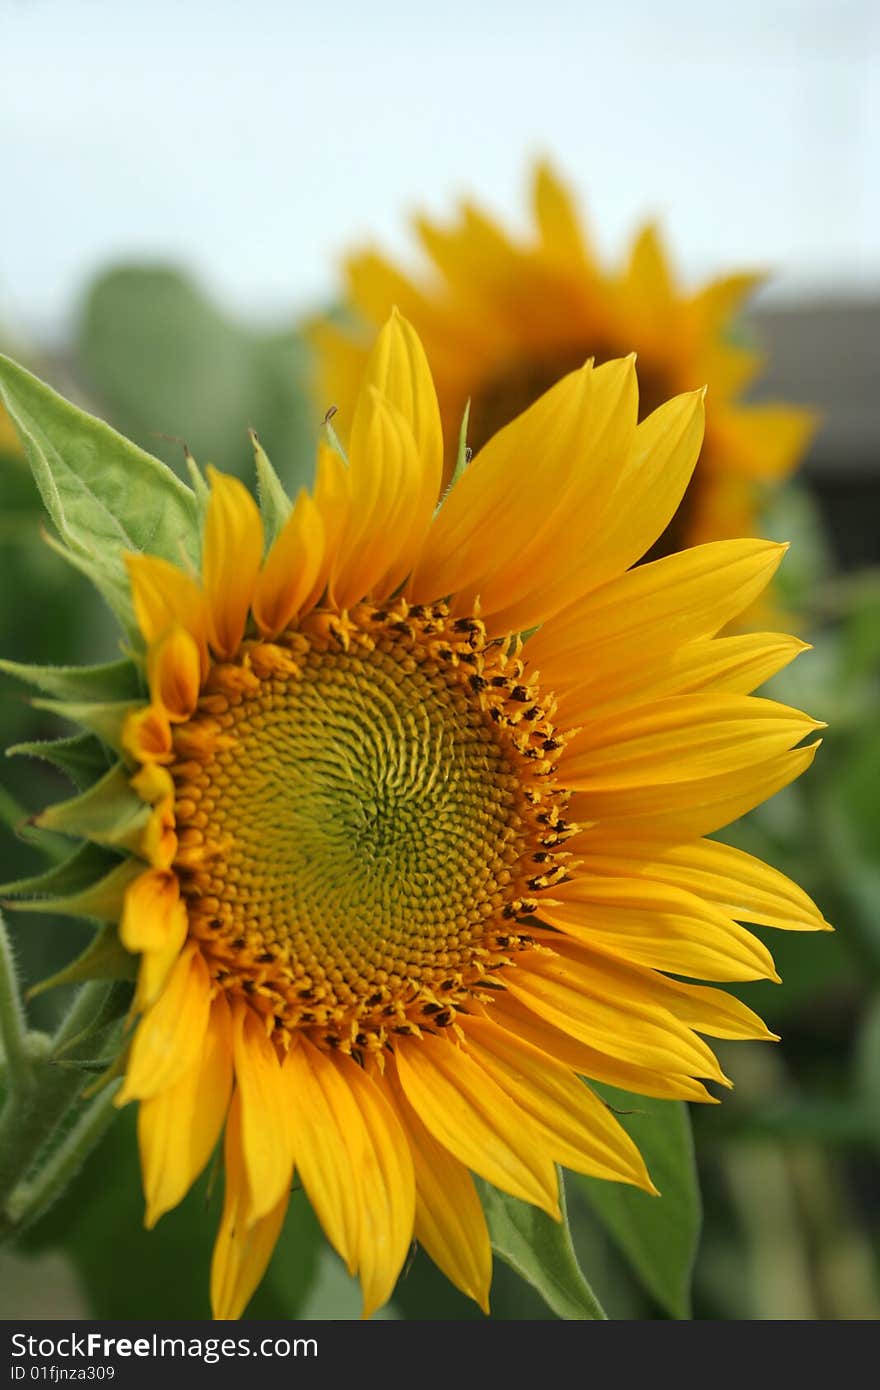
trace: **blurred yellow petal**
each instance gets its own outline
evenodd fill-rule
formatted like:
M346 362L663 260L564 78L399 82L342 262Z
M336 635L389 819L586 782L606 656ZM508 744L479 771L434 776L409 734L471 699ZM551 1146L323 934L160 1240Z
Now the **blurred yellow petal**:
M174 1083L194 1064L203 1049L210 1008L210 980L207 967L195 944L190 942L182 951L160 996L140 1020L132 1044L123 1085L115 1101L120 1105L134 1098L143 1099L156 1095Z
M286 1105L295 1139L297 1167L307 1194L327 1238L341 1256L351 1274L357 1270L363 1216L357 1165L363 1149L363 1125L349 1087L333 1061L303 1038L288 1052L283 1069L287 1094Z
M126 553L124 557L130 580L136 617L145 641L150 644L158 640L173 626L182 626L195 641L199 651L202 677L206 674L208 661L207 639L208 619L205 598L197 582L178 567L154 555Z
M247 1202L240 1206L239 1213L249 1224L269 1214L290 1186L294 1157L294 1143L287 1107L287 1091L282 1076L282 1069L275 1046L268 1036L262 1018L241 1002L233 1009L232 1034L235 1075L241 1110L241 1138L248 1195Z
M170 720L177 722L187 719L194 712L198 699L201 679L199 650L196 641L184 627L176 626L150 646L147 663L148 677L153 703L164 710Z
M363 1317L368 1318L390 1298L411 1242L415 1210L415 1183L411 1153L397 1116L382 1091L354 1061L342 1054L337 1058L337 1065L349 1090L363 1127L363 1141L354 1179L361 1188L361 1218L357 1267L363 1291Z
M804 453L820 422L820 417L814 411L770 404L744 406L720 414L714 426L717 445L722 448L732 470L749 478L772 481L786 476Z
M140 1104L138 1115L138 1131L146 1204L145 1225L150 1229L163 1213L173 1208L183 1198L210 1158L221 1132L229 1101L232 1084L232 1061L229 1008L222 992L213 1000L202 1052L194 1064L171 1086Z
M393 1074L389 1095L396 1109L410 1148L416 1181L415 1237L438 1266L461 1291L475 1300L485 1314L489 1312L489 1291L492 1275L492 1251L483 1209L471 1175L461 1163L431 1135L407 1100L396 1078Z
M239 1319L263 1276L271 1258L282 1228L289 1200L289 1191L285 1191L273 1208L257 1221L248 1221L245 1215L249 1202L249 1192L242 1147L240 1101L237 1091L233 1096L228 1115L224 1150L225 1186L224 1206L215 1244L211 1270L211 1305L214 1319Z
M553 255L576 266L582 266L585 260L584 239L580 220L576 208L568 190L547 161L536 164L532 181L532 195L535 218L543 246Z

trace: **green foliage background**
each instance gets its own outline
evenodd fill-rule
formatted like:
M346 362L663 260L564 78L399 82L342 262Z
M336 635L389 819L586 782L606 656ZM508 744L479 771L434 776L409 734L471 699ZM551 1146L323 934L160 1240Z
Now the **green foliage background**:
M662 1198L567 1175L569 1231L488 1190L484 1195L497 1254L492 1316L502 1319L596 1316L596 1295L610 1317L873 1318L880 1314L880 1183L877 1160L880 1120L880 574L838 572L827 550L819 510L802 484L795 482L767 509L766 532L793 541L780 592L812 647L768 691L829 722L825 745L808 775L724 835L777 866L810 891L838 930L834 936L764 932L785 982L744 986L741 994L783 1038L781 1045L739 1044L725 1049L722 1063L737 1085L722 1107L693 1107L693 1140L686 1107L606 1092L645 1153ZM198 460L250 477L253 456L246 430L254 426L289 492L310 480L318 418L308 397L308 357L294 331L265 333L229 321L187 277L165 268L113 270L91 286L72 351L64 363L34 362L34 370L185 475L183 441ZM144 1232L132 1112L120 1115L65 1196L13 1246L0 1249L0 1316L206 1317L207 1273L219 1209L216 1175L211 1171L153 1233ZM0 455L0 657L39 664L113 659L118 628L87 582L42 541L43 508L24 460ZM246 1316L356 1318L359 1295L322 1238L303 1193L298 1191L269 1273ZM45 865L26 818L67 788L45 765L17 758L0 767L0 882ZM28 915L11 923L23 979L33 984L76 956L90 936L83 924ZM384 1317L458 1319L483 1316L416 1251ZM70 732L29 705L20 686L0 676L0 721L4 745ZM30 1008L34 1027L52 1028L70 990L39 995Z

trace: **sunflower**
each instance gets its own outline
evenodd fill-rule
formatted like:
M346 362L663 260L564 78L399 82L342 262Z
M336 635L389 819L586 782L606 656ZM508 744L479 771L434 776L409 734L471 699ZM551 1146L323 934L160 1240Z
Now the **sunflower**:
M474 1174L559 1218L557 1166L654 1190L638 1149L584 1077L655 1097L712 1100L705 1082L728 1084L705 1038L771 1037L748 1007L705 982L776 978L770 954L739 922L812 930L827 926L810 899L773 869L706 836L790 782L813 761L815 720L748 692L792 659L804 644L782 635L715 636L768 583L784 547L759 540L719 541L630 569L667 525L687 487L703 436L703 392L673 398L640 422L633 358L574 370L486 444L445 494L441 418L427 360L413 328L396 312L377 337L352 422L348 460L329 443L320 445L315 488L290 502L266 487L262 514L242 482L212 470L202 492L200 575L146 552L126 556L149 696L119 706L121 761L84 795L43 812L42 826L88 836L126 855L75 907L89 916L118 914L121 943L140 960L119 1104L136 1101L148 1227L183 1198L224 1133L225 1197L210 1279L215 1317L239 1317L263 1274L278 1236L296 1173L330 1242L362 1283L365 1317L389 1299L413 1237L458 1287L487 1310L492 1252Z
M434 372L448 452L453 457L464 410L470 399L469 441L477 448L589 355L599 363L637 351L642 417L675 394L708 384L710 405L699 465L675 515L647 557L657 558L688 545L756 533L756 517L766 489L793 471L816 426L812 412L778 404L744 404L740 398L760 370L761 357L730 333L734 315L762 277L746 273L732 274L689 294L677 286L657 228L649 223L637 233L622 271L604 270L591 250L571 194L545 162L535 168L531 187L535 232L529 240L513 240L478 207L466 202L456 224L446 227L418 217L414 227L433 266L418 279L410 280L375 249L353 254L346 263L345 317L313 321L307 331L317 355L316 391L323 403L335 402L349 419L372 339L393 305L399 305L423 340Z

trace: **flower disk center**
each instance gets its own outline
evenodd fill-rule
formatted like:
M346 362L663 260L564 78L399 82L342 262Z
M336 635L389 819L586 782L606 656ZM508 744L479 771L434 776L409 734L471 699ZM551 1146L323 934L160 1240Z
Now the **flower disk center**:
M450 1025L466 997L491 986L491 974L529 944L515 920L535 910L536 895L564 872L555 849L571 832L552 778L559 742L519 657L489 643L477 618L452 619L445 608L412 609L400 601L389 611L360 604L349 616L320 612L273 643L246 642L234 662L215 666L197 713L177 734L176 807L182 877L191 926L218 981L231 992L244 992L282 1034L303 1026L324 1047L381 1048L391 1032Z

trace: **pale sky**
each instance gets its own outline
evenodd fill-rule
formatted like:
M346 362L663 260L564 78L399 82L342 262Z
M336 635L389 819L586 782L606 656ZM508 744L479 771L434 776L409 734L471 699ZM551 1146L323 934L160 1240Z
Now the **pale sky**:
M880 290L880 7L869 0L719 0L606 3L447 0L424 11L398 0L325 0L304 4L291 0L0 0L0 160L5 195L0 244L0 319L17 331L59 338L68 328L87 277L120 260L172 261L191 269L225 306L248 318L279 318L333 295L337 260L352 243L371 238L401 253L409 249L405 217L418 207L441 213L469 190L500 215L521 223L528 160L547 151L575 184L591 214L599 247L619 252L623 236L643 214L659 215L689 280L742 263L774 269L776 293Z

